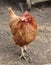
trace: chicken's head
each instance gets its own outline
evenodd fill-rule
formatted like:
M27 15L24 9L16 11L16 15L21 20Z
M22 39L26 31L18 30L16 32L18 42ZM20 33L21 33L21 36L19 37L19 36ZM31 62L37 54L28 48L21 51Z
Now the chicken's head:
M32 18L30 14L27 12L29 11L25 11L23 15L24 21L27 22L31 22Z

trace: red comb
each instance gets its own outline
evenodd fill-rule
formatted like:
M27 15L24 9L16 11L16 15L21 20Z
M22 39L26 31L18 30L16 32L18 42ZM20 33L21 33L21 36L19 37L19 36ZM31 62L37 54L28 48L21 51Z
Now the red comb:
M25 11L23 15L23 17L25 17L29 15L28 11Z

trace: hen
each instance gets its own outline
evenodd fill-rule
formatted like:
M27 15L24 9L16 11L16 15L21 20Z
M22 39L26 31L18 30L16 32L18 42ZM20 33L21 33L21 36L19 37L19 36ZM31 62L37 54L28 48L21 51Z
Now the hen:
M16 44L17 46L18 44L21 48L21 53L22 51L20 58L22 57L25 58L24 54L25 56L24 51L25 50L26 52L26 45L27 45L34 40L35 40L35 39L37 35L37 24L34 18L26 11L24 13L22 17L20 16L15 15L15 14L12 9L11 7L8 8L9 16L9 23L13 37L14 41Z

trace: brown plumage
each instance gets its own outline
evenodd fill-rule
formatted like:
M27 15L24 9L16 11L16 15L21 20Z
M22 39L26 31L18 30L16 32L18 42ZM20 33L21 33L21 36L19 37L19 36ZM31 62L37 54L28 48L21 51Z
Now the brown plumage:
M25 12L22 17L20 16L15 15L15 14L12 9L13 8L8 8L9 16L9 23L13 37L14 40L16 44L20 46L22 51L21 58L23 56L24 57L23 51L27 49L26 48L25 46L27 45L35 39L37 35L37 26L36 22L32 16L26 11Z

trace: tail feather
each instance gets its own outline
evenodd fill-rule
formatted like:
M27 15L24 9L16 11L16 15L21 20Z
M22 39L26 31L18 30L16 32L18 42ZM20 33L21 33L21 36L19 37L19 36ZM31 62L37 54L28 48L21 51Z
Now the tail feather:
M10 20L18 18L18 17L14 12L11 7L8 8L9 18Z

